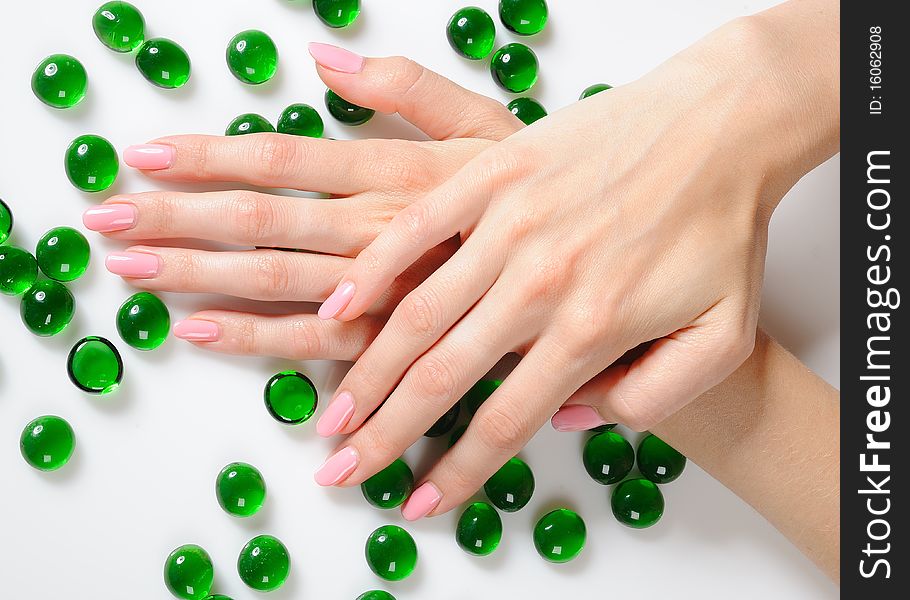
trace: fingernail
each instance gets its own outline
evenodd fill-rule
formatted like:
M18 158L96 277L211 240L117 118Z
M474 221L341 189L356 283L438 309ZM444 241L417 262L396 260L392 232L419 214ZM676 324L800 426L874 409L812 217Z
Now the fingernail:
M441 492L430 482L426 482L414 491L403 507L402 512L403 517L409 521L415 521L426 516L438 506L442 498Z
M365 58L348 50L333 45L315 42L309 42L308 49L311 55L318 64L328 69L344 73L355 74L361 72L364 66Z
M356 450L351 447L346 447L336 453L326 460L324 464L316 471L314 478L317 483L322 486L334 486L346 479L356 468L359 462L359 456Z
M356 287L353 282L347 281L339 285L336 289L325 301L320 307L318 311L318 316L322 319L332 319L342 312L350 302L354 295Z
M83 223L90 230L103 233L121 231L130 229L134 226L137 216L137 208L130 204L107 204L91 207L83 213Z
M571 405L559 409L551 419L551 423L554 429L561 432L578 431L587 430L607 423L592 407L583 405Z
M142 170L160 170L169 168L173 162L175 150L172 146L160 144L147 144L145 145L135 145L127 147L124 151L124 162L131 167Z
M188 341L201 342L212 342L220 339L221 331L218 324L210 321L195 319L185 319L174 324L173 331L175 337Z
M355 407L353 397L350 392L345 391L340 394L331 402L326 410L317 422L316 427L317 433L323 437L329 437L335 435L344 427L348 424L355 411Z
M153 254L141 252L125 252L121 253L113 253L107 256L105 263L107 270L113 274L125 277L145 279L155 277L159 271L160 263L159 258Z

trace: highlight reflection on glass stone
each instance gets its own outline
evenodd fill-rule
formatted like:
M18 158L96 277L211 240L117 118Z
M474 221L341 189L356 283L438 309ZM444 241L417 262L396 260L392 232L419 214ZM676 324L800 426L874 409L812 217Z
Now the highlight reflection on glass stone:
M160 346L166 339L170 330L170 317L168 309L158 297L148 292L140 292L133 295L122 304L117 313L117 328L121 337L127 344L136 349L145 351L152 350Z
M394 596L388 592L381 590L372 590L364 593L358 596L356 600L396 600Z
M607 90L612 89L612 86L602 83L597 83L599 84L594 84L586 88L581 94L579 100L584 99L599 93Z
M72 56L64 54L55 54L46 58L36 67L31 80L31 85L33 92L37 98L49 106L60 109L69 108L81 102L85 95L88 83L87 74L79 60Z
M621 481L631 470L634 464L635 456L632 446L623 436L611 431L607 431L591 436L586 442L583 453L583 464L588 474L597 482L604 485L609 485Z
M183 48L173 41L163 38L155 38L146 41L140 48L136 56L136 64L138 69L147 80L154 85L166 89L173 89L181 87L186 84L190 77L191 65L189 57Z
M72 428L68 422L61 417L50 415L37 417L25 426L20 438L20 452L28 464L41 471L54 471L64 466L69 460L75 448L75 436Z
M294 425L302 423L311 418L317 408L318 398L316 387L310 379L301 373L290 370L277 373L266 384L264 394L264 402L270 414L281 423Z
M649 434L640 441L637 451L637 464L642 475L657 484L665 484L673 481L679 477L683 471L687 462L687 458L654 434Z
M543 558L551 562L558 563L568 562L577 557L585 545L586 537L586 527L584 521L576 512L566 509L557 509L545 515L539 520L534 529L534 542L538 552Z
M104 3L96 12L92 21L95 34L102 43L110 49L119 52L130 52L142 44L144 40L145 21L141 12L130 3L119 0Z
M306 104L298 103L291 105L284 109L279 118L277 124L277 132L283 134L296 135L317 138L323 137L324 129L324 124L322 119L318 112L313 107Z
M287 549L281 541L270 535L260 535L250 540L243 548L238 558L237 567L240 577L246 585L255 590L262 591L272 591L278 589L285 583L290 571L290 559Z
M370 535L366 543L365 552L367 562L372 571L381 578L390 581L400 581L411 575L416 565L418 556L417 547L411 535L405 530L395 525L386 525L378 528Z
M266 496L266 487L264 479L260 471L250 464L239 462L235 462L227 465L221 470L216 479L216 496L221 507L228 513L237 517L248 517L257 513L264 503Z
M313 0L313 7L316 14L321 21L326 25L333 28L340 28L349 26L355 21L360 12L360 0Z
M503 528L501 518L496 510L490 504L483 502L474 502L467 507L460 517L456 529L456 540L459 546L468 553L478 556L486 556L495 551L501 540Z
M31 253L21 248L14 246L5 246L0 249L0 292L6 295L15 296L23 293L30 289L37 279L37 261Z
M65 169L70 182L77 188L86 192L100 192L110 187L115 181L119 171L119 159L116 151L111 143L105 138L95 135L82 135L73 140L67 149L65 157Z
M538 75L538 60L535 53L526 45L519 43L509 43L497 50L491 61L491 72L496 83L504 90L515 93L525 92L536 83Z
M515 512L521 509L531 500L535 487L534 476L529 466L520 458L514 457L499 469L484 485L484 491L491 502L498 508L507 512Z
M446 434L451 431L458 419L460 412L460 402L456 402L450 409L443 414L425 434L426 437L435 438Z
M11 234L13 224L13 217L12 212L7 204L0 197L0 244L4 244Z
M493 48L495 36L495 24L489 14L481 8L471 6L460 9L454 13L447 25L446 31L449 44L459 55L472 60L480 60L489 55Z
M526 97L517 98L508 103L507 108L510 112L522 121L525 125L529 125L542 118L548 115L546 110L539 102L532 98Z
M58 227L49 231L39 240L36 250L36 257L38 265L43 273L49 278L64 282L72 281L82 276L86 271L90 257L90 249L88 241L79 231L69 227Z
M97 336L88 336L77 342L70 351L67 362L67 370L70 380L79 388L87 393L98 394L106 394L115 390L119 385L123 376L123 364L120 354L114 345L105 338Z
M519 35L533 35L543 30L546 24L548 16L548 9L546 0L499 0L499 16L506 28Z
M375 507L383 509L390 509L401 505L409 495L413 487L414 477L410 468L403 460L399 458L361 484L361 488L364 498Z
M363 124L369 121L375 114L374 110L356 105L342 98L329 88L325 94L325 104L331 116L342 123L347 125L354 126Z
M209 554L200 546L193 544L187 544L174 549L167 558L164 567L164 578L166 586L173 595L184 600L202 600L209 595L214 579L214 568Z
M258 133L274 133L275 129L265 117L255 113L247 113L238 116L230 122L225 131L225 136L231 136Z
M277 71L278 65L278 50L272 39L265 32L258 30L246 30L233 37L229 43L226 52L226 60L231 71L237 79L244 83L256 85L261 84L271 79Z
M71 321L74 314L75 304L74 297L64 284L51 280L44 280L36 283L23 295L20 306L20 312L23 322L30 331L38 336L47 337L60 333Z
M646 528L652 526L661 518L664 508L664 498L658 486L646 478L633 478L622 482L614 487L611 497L611 507L614 515L619 522L633 528Z

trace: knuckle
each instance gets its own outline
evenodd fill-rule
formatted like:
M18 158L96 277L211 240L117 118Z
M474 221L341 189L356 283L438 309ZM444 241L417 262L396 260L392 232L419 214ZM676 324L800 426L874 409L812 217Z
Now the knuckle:
M421 399L435 403L450 396L455 387L456 375L450 362L434 358L427 358L418 362L414 367L413 382L415 395Z
M527 433L527 429L523 422L515 415L493 405L485 407L483 414L478 416L479 436L496 452L513 452L521 446Z
M424 337L431 337L437 334L442 324L442 312L438 298L434 293L428 290L415 290L404 299L400 306L400 317L408 334Z
M253 260L252 267L253 272L251 280L255 291L260 298L267 299L284 299L290 296L292 284L292 272L283 255L279 252L262 252Z
M400 212L393 220L400 228L400 236L411 244L417 246L424 244L431 234L432 222L432 210L429 204L425 202L418 202L409 206Z
M617 396L610 404L609 411L621 424L634 431L639 432L643 432L649 429L656 424L656 420L647 413L641 409L641 404L626 396Z
M370 460L379 463L383 463L380 468L383 468L389 464L401 454L392 436L384 434L383 430L371 422L371 420L367 420L366 422L357 433L358 438L357 445L362 448L369 449ZM368 409L371 407L360 407L363 409Z
M237 193L230 203L229 215L240 231L242 238L242 242L254 245L269 242L273 235L277 219L273 205L255 192L242 191Z
M477 491L483 483L477 477L472 475L463 463L455 459L449 458L446 454L439 464L437 471L445 476L433 478L437 480L445 480L447 485L447 493L455 493L465 495L469 495Z
M139 197L142 199L141 204L142 218L150 218L151 222L151 227L155 231L164 233L174 231L174 223L176 203L173 194L166 192L153 192Z
M297 319L291 324L290 331L288 332L292 356L297 359L301 359L322 358L325 354L325 344L322 336L322 332L312 321L303 319Z
M294 166L300 159L300 146L289 136L283 136L275 134L266 134L259 136L249 136L256 139L251 140L252 147L251 152L253 163L261 176L267 180L281 179L294 170Z
M192 171L202 179L210 179L212 174L211 168L214 151L212 138L204 136L194 136L180 142L179 154L186 157L186 168Z
M426 75L427 71L420 65L411 59L401 56L395 56L390 59L392 62L392 87L399 91L399 97L407 97L411 95L414 90L418 88L421 82Z
M568 276L568 272L562 259L555 255L544 254L535 256L529 266L525 293L527 298L534 300L545 300L551 298L561 290Z
M256 354L259 349L259 339L260 335L258 322L255 319L247 317L239 320L236 325L238 350L240 354Z
M202 266L199 258L194 252L186 251L180 251L175 253L171 253L167 258L167 273L172 279L177 287L183 290L190 291L195 290L198 285L199 275L202 271Z

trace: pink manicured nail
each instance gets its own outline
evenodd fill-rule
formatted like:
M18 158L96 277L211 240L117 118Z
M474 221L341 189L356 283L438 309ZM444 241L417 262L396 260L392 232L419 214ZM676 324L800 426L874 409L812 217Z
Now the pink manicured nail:
M442 499L442 495L438 488L430 482L426 482L413 492L405 504L402 509L402 514L405 519L409 521L415 521L426 516L436 508Z
M316 427L317 433L323 437L329 437L335 435L344 427L348 424L355 411L355 407L353 397L350 392L345 391L340 394L331 402L326 410L317 422Z
M130 204L107 204L91 207L83 213L83 223L90 230L103 233L127 230L133 227L137 218L137 208Z
M318 316L322 319L332 319L342 312L350 302L354 295L356 288L353 282L348 281L339 285L336 289L325 301L320 307L318 311Z
M317 483L322 486L334 486L346 479L356 468L359 462L359 456L356 450L351 447L346 447L336 453L326 460L324 464L316 471L314 478Z
M123 159L126 164L134 168L142 170L160 170L169 168L173 162L175 152L173 146L158 144L149 144L145 145L135 145L127 147L124 151Z
M151 278L156 276L160 267L160 262L158 257L153 254L141 252L124 252L122 253L113 253L107 256L105 263L106 268L113 274L125 277L144 279Z
M217 341L221 336L221 331L219 326L214 322L196 319L187 319L175 323L173 330L175 337L188 341L201 342L210 342Z
M607 423L594 409L589 406L581 405L569 405L558 410L551 420L551 425L559 432L579 431L587 430Z
M311 55L318 64L328 69L344 73L353 74L361 72L364 66L364 57L342 48L333 45L315 42L310 42L308 48Z

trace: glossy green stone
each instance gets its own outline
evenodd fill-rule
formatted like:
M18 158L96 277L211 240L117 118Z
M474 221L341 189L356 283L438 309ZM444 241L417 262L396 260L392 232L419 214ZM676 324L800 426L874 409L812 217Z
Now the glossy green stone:
M616 423L600 425L587 431L597 433L613 430L616 426Z
M509 111L527 125L531 124L547 115L547 111L539 102L532 98L526 97L513 99L507 106Z
M538 76L538 61L535 53L526 45L519 43L510 43L498 49L491 60L491 72L496 83L505 90L510 92L519 93L527 91L536 83Z
M32 91L37 98L49 106L60 109L69 108L78 104L84 98L88 83L87 75L85 69L78 59L72 56L64 54L54 54L46 58L36 67L31 80Z
M13 224L13 215L8 205L0 197L0 244L4 244L11 234Z
M90 260L90 250L88 240L78 231L69 227L58 227L49 231L39 240L35 254L38 265L43 273L48 277L57 281L68 282L77 279L85 273Z
M467 424L462 424L455 428L452 433L448 442L448 448L452 448L460 439L466 431L468 426Z
M394 596L388 592L381 590L372 590L364 593L358 596L356 600L395 600Z
M460 412L460 403L456 402L450 409L443 414L425 434L426 437L435 438L446 434L451 431L458 419Z
M621 481L631 470L635 461L634 451L630 443L622 436L617 433L607 431L591 436L586 442L583 453L583 463L586 470L593 480L604 485L609 485Z
M6 295L15 296L23 293L30 289L37 279L37 261L30 252L15 246L0 247L0 292Z
M225 136L231 136L258 133L274 133L275 129L265 117L255 113L247 113L238 116L226 127Z
M619 522L633 528L646 528L652 526L661 518L664 508L664 498L657 485L645 478L635 478L626 480L614 487L611 497L611 506L614 515Z
M165 583L170 592L178 598L189 600L200 600L205 598L209 595L214 579L214 568L209 554L198 545L188 544L177 548L167 557L164 567L164 577Z
M506 28L519 35L533 35L542 31L547 23L548 13L548 8L546 0L499 0L499 16Z
M233 600L233 599L227 596L219 594L215 594L206 597L205 600Z
M342 28L351 25L356 19L360 12L360 0L313 0L313 7L316 14L321 21L326 25L333 28Z
M413 487L414 477L410 467L401 459L396 459L394 462L362 483L361 488L363 495L368 502L374 506L383 509L390 509L401 505L409 495Z
M456 542L464 551L477 556L486 556L495 551L501 541L503 529L501 518L496 510L490 504L483 502L474 502L467 507L460 517L456 529Z
M404 529L395 525L386 525L378 528L369 536L365 548L366 561L373 572L381 578L390 581L400 581L410 576L416 565L418 556L417 547L411 535Z
M227 63L234 76L242 82L255 85L264 83L272 78L278 69L278 50L272 39L265 32L258 30L246 30L234 36L229 43L226 52Z
M480 380L460 399L467 410L469 415L473 416L484 402L492 395L501 384L502 380Z
M26 291L21 300L20 307L20 312L23 322L30 331L36 335L46 337L58 334L71 322L74 314L75 304L74 297L65 285L59 282L51 280L43 280L36 283Z
M73 429L67 421L57 416L50 415L39 417L31 421L22 432L20 439L20 450L23 457L32 467L44 471L54 471L64 466L69 460L75 448L75 437Z
M318 112L312 107L306 104L298 103L289 106L282 112L277 123L277 133L319 138L322 137L324 130L324 124L322 119Z
M480 60L489 55L493 48L495 36L495 26L493 20L487 12L480 8L471 6L460 9L454 13L447 25L446 31L449 44L459 55L472 60Z
M186 84L190 77L191 71L191 65L189 57L183 48L173 41L163 38L155 38L146 41L140 48L136 56L136 63L137 67L144 77L152 84L162 88L169 89L179 88Z
M652 434L648 434L640 441L637 451L637 464L642 475L654 483L663 484L671 482L678 478L686 467L687 458L661 439Z
M86 192L99 192L107 189L114 183L119 171L119 159L116 151L111 143L104 138L96 135L83 135L73 140L67 149L65 157L65 169L70 182L77 188Z
M122 304L117 313L117 328L121 337L128 345L139 350L152 350L160 346L166 339L170 330L170 317L168 309L158 297L148 292L140 292L133 295Z
M338 95L333 90L328 89L325 94L325 104L331 116L342 123L347 125L354 126L363 124L369 121L374 115L375 111L371 109L362 107L347 101Z
M258 591L272 591L281 587L288 577L290 570L290 558L287 549L281 541L271 535L259 535L248 542L241 551L238 558L237 567L240 577L247 586Z
M521 459L514 457L499 469L484 485L484 491L491 502L498 508L506 512L514 512L520 510L531 500L535 487L535 482L533 474L529 466Z
M537 551L545 560L556 563L564 563L573 560L583 549L586 539L586 527L584 521L576 512L566 509L557 509L545 515L538 521L534 529L534 541Z
M103 45L117 52L129 52L135 49L143 43L144 39L145 20L141 12L134 5L118 0L104 3L96 12L92 21L94 32Z
M121 382L123 375L123 364L120 354L114 345L105 338L96 336L88 336L77 342L70 351L67 362L67 369L70 380L83 391L94 394L107 394L115 390Z
M239 517L248 517L257 513L264 503L266 496L266 487L264 479L258 469L246 463L236 462L224 467L217 476L215 489L218 502L227 513Z
M304 375L296 371L289 370L278 373L269 379L264 389L264 402L270 414L281 423L295 425L307 421L315 412L318 402L318 396L316 388L312 381Z
M612 86L602 83L598 83L590 86L583 90L579 99L584 99L599 93L607 90L612 89Z

